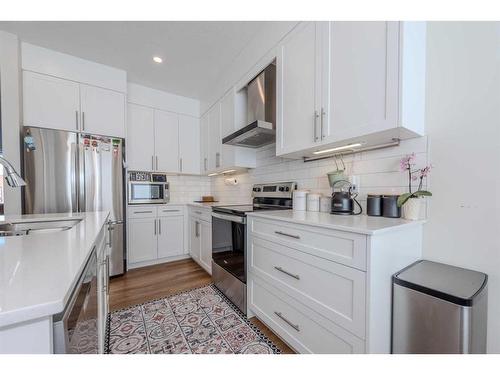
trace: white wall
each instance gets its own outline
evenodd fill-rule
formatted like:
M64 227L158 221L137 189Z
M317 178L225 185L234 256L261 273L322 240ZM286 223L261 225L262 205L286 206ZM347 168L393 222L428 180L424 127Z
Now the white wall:
M20 173L20 104L19 43L17 36L6 32L0 31L0 77L2 129L2 138L3 154L13 165ZM21 188L10 188L5 182L4 184L4 199L5 203L4 208L6 214L21 214Z
M430 159L435 167L432 178L432 191L434 196L430 205L430 220L425 226L424 245L425 258L486 272L489 276L488 351L492 353L500 353L500 241L498 234L500 227L499 213L500 171L500 23L472 22L433 22L428 25L427 70L427 131L430 141Z

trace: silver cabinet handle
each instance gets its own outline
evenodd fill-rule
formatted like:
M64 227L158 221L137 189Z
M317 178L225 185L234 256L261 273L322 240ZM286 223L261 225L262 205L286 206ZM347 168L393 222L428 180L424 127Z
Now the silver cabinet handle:
M158 234L161 235L161 219L156 220L158 221Z
M156 156L156 170L159 170L158 163L158 156Z
M314 141L315 143L318 139L317 132L317 120L319 116L318 112L315 109L314 114L314 119L313 123L314 129Z
M141 214L148 213L152 213L152 211L133 211L134 214Z
M76 130L79 130L79 126L78 115L78 109L77 111L76 109L75 114Z
M155 237L157 233L156 224L156 219L154 219L154 233Z
M82 130L85 131L85 114L83 110L82 113Z
M204 158L204 170L207 171L207 158Z
M289 237L297 239L300 239L300 236L286 233L279 231L275 231L275 235L276 234Z
M202 212L200 211L194 211L196 214L201 215L202 215Z
M182 158L180 158L179 161L179 167L181 173L183 169L183 167Z
M216 168L220 167L220 154L218 151L216 154Z
M151 167L152 165L151 169L154 170L154 157L152 154L151 159Z
M324 133L323 126L324 117L326 113L325 114L324 108L321 108L321 116L320 125L321 135L321 139L324 139L325 137Z
M298 280L300 280L300 276L295 274L293 274L285 270L281 267L277 266L274 266L275 269L285 274Z
M274 314L276 315L286 323L298 332L300 332L300 328L299 325L295 324L294 324L291 322L286 318L285 318L281 312L276 312L275 310Z
M176 209L166 209L162 210L162 212L180 212L180 210Z
M198 237L199 237L199 224L200 224L197 220L195 223L195 236Z

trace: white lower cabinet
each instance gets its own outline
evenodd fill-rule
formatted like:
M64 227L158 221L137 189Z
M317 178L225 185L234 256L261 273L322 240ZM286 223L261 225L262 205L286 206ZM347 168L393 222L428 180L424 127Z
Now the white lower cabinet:
M299 224L279 219L254 216L249 214L247 229L247 261L248 317L255 315L267 325L295 350L301 353L391 353L391 339L392 274L421 258L422 225L409 226L401 229L368 235L362 232L334 230L309 224Z
M164 258L181 255L184 253L184 216L182 214L168 217L162 217L158 218L158 258Z
M156 218L135 218L128 221L128 264L137 263L145 261L150 261L157 258L157 253L156 222Z
M211 275L212 243L211 212L211 208L200 208L190 207L189 210L189 253L194 260Z
M319 315L312 309L303 304L300 308L297 302L278 289L254 276L249 282L249 305L260 319L269 326L280 336L296 350L301 353L314 353L323 354L334 353L339 354L364 353L364 341L340 327L330 323Z
M127 268L129 269L186 258L186 251L184 237L184 206L130 206L128 210L127 250L128 254L127 261Z

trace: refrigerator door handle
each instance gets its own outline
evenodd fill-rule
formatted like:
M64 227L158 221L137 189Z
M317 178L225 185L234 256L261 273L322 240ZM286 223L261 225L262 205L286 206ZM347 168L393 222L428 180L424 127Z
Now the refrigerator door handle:
M78 205L78 212L85 212L86 203L85 188L86 190L85 181L85 164L84 145L79 143L78 146L78 160L79 158L78 169L79 182L78 187L79 192Z

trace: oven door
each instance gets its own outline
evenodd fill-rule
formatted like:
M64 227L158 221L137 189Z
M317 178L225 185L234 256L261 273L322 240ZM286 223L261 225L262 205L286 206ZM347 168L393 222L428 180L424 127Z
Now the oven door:
M128 204L138 204L161 203L168 203L168 185L163 183L151 183L129 182L129 195Z
M234 215L212 212L212 258L213 262L235 277L246 285L246 217Z
M73 294L70 301L60 317L56 315L54 325L54 353L81 354L96 354L99 352L98 319L98 299L97 276L97 260L95 247Z

